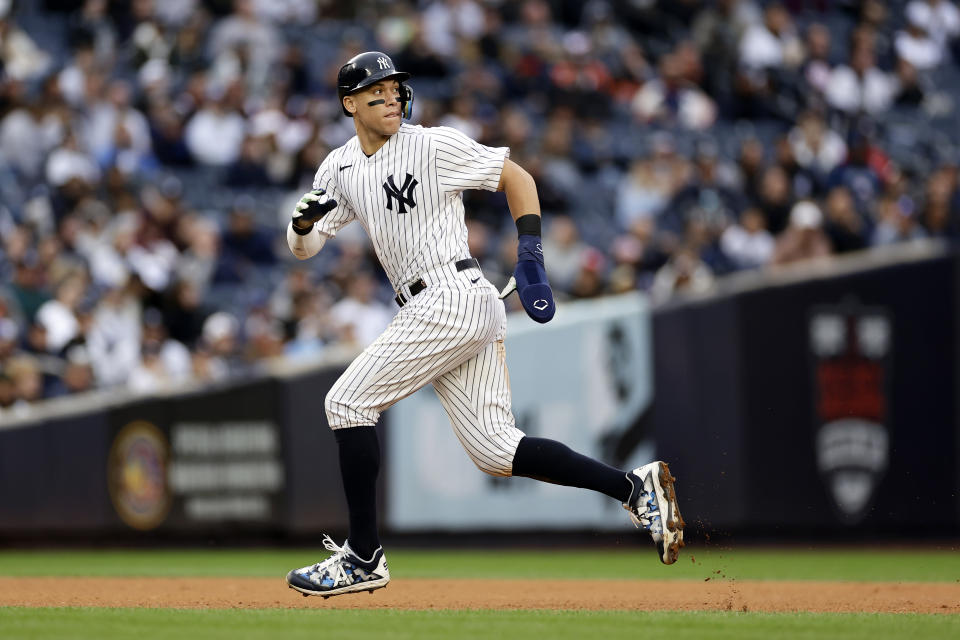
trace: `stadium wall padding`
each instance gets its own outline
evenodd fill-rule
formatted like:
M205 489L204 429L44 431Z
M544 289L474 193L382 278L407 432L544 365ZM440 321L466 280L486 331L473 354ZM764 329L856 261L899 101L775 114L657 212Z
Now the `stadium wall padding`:
M956 532L960 523L958 503L957 315L958 257L940 256L776 284L664 307L654 313L655 427L658 456L667 459L680 482L682 512L703 530L760 531L770 534L822 531L862 533Z

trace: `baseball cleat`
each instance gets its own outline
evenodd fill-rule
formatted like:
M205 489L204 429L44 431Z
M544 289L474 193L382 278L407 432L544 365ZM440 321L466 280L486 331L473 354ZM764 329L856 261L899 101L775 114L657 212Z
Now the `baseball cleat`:
M684 546L683 531L685 524L679 511L674 483L676 479L671 475L667 464L661 461L655 461L637 468L625 475L633 487L629 501L623 504L630 514L631 519L637 527L649 531L658 551L661 562L668 565L677 561L680 549Z
M312 595L319 595L325 598L346 593L375 590L386 586L390 579L389 572L382 547L378 548L370 561L363 560L350 549L348 541L344 543L343 547L337 546L329 536L325 536L323 542L326 549L332 552L331 556L322 562L299 569L291 570L286 577L289 587L307 596Z

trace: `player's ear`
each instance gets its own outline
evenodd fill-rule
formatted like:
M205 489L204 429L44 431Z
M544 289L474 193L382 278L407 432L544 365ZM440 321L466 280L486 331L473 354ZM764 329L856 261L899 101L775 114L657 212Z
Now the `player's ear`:
M357 111L357 107L356 102L353 96L348 95L343 97L343 105L346 110L351 114L355 114Z

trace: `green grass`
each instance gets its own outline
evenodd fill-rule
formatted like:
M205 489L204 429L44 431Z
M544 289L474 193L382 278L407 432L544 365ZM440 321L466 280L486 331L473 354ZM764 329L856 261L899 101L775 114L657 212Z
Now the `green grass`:
M960 553L953 549L915 551L846 549L743 549L725 551L691 548L670 568L659 564L652 549L577 551L432 551L387 549L392 575L405 578L567 578L578 575L614 579L689 579L720 578L751 579L960 582ZM328 554L321 549L277 549L255 550L194 549L190 550L0 551L0 576L228 576L275 577L284 575L288 570L320 560Z
M0 608L0 628L5 639L64 638L75 640L114 638L159 639L163 638L248 639L348 638L358 640L454 638L549 638L553 640L596 638L631 638L668 637L672 640L731 639L812 639L835 638L872 640L908 637L948 638L960 635L960 616L869 614L803 614L628 612L479 611L419 611L279 610L211 611L140 609L46 609Z

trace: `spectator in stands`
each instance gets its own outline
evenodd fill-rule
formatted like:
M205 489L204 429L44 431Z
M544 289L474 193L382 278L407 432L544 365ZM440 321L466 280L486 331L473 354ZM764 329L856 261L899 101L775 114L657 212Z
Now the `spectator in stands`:
M922 223L931 236L949 238L955 240L960 239L960 219L957 194L957 167L944 167L937 171L926 181L925 197L921 213Z
M867 246L867 228L863 217L857 210L854 199L847 187L837 186L830 190L825 201L825 209L826 217L824 229L831 242L833 253L843 253L862 249Z
M779 165L772 165L763 172L760 184L757 203L764 215L767 227L773 235L778 235L787 227L794 202L794 196L790 179L784 168Z
M700 259L698 251L694 248L683 246L675 252L668 262L657 271L649 293L655 302L662 303L678 292L695 293L704 293L709 291L713 288L715 280L712 272L708 266Z
M605 63L595 56L590 38L581 31L571 31L564 36L562 42L562 56L550 68L549 77L553 88L551 92L555 103L567 105L579 113L589 113L592 118L606 118L610 111L610 95L613 91L613 78Z
M53 142L44 130L44 116L42 103L28 100L25 87L22 83L11 82L9 87L7 110L0 123L0 154L6 163L26 181L32 181L39 177L47 154Z
M704 59L709 61L710 72L704 78L704 87L709 95L716 101L722 114L728 117L735 113L733 90L735 76L739 58L738 48L743 32L758 18L750 14L752 3L735 0L719 0L714 3L707 3L699 13L692 26L692 38Z
M606 257L597 249L590 247L585 251L577 273L569 289L570 297L584 299L597 297L603 294L606 286L606 273L608 266Z
M266 165L269 151L268 142L264 137L247 136L242 143L239 156L227 169L224 181L227 186L247 188L262 188L271 184L271 180L268 174Z
M575 198L582 186L583 176L573 159L574 153L573 147L574 131L577 123L573 113L569 108L561 107L555 109L546 124L541 152L542 162L542 175L549 188L558 190L568 199Z
M11 358L6 365L4 372L9 378L12 384L15 399L9 409L14 416L21 415L27 415L30 411L30 406L43 399L43 376L39 362L36 357L26 354L20 354Z
M258 267L268 267L274 265L277 261L272 242L272 235L260 226L254 214L255 203L249 196L239 196L230 212L226 229L222 232L222 249L215 277L217 282L241 282L250 271Z
M14 259L14 276L8 287L13 301L16 305L25 321L32 322L38 310L50 297L47 292L45 274L34 250L28 250L20 259Z
M245 135L246 123L242 115L236 111L230 103L230 98L227 91L217 86L212 86L208 91L204 105L195 113L187 123L184 133L184 140L193 158L201 164L223 167L233 164L239 159Z
M282 356L285 350L284 339L284 330L281 322L272 316L265 296L258 296L257 302L251 305L247 315L243 322L244 348L243 359L255 368L257 364L262 361Z
M737 167L738 173L737 184L749 201L757 204L760 200L761 187L766 166L766 154L764 146L756 136L748 136L741 141L737 159Z
M139 361L141 348L141 310L135 291L136 286L132 278L125 285L107 290L94 309L91 325L86 337L86 341L94 372L100 386L111 386L125 383L132 371Z
M271 70L280 59L282 38L275 26L257 16L254 10L254 0L233 0L233 13L217 22L211 29L209 37L209 54L213 60L212 67L219 70L220 81L231 82L242 76L252 94L261 95L266 92Z
M867 39L856 40L850 55L849 65L839 65L831 74L826 93L826 99L830 106L850 116L855 116L863 114L876 115L888 110L896 96L897 86L896 79L876 66L872 40Z
M233 314L225 311L216 311L206 318L203 325L201 343L199 349L209 354L210 360L209 364L210 374L216 379L224 379L232 375L244 375L248 370L243 359L239 322Z
M796 203L790 211L789 227L777 237L773 256L772 264L779 265L804 261L829 256L831 252L830 242L822 228L823 216L819 207L811 201L804 200Z
M285 333L287 340L284 350L286 356L295 359L308 359L317 357L325 351L327 338L332 338L334 333L330 325L329 316L330 298L323 289L306 288L295 292L291 296L291 312L285 323Z
M153 8L153 13L158 20L167 25L181 26L185 23L201 9L200 4L200 0L164 0L161 2L157 2Z
M375 298L376 284L374 277L370 272L363 271L355 274L348 282L346 288L346 296L330 309L330 319L335 330L342 336L343 342L362 348L373 342L386 328L392 319L394 314L387 306Z
M558 291L569 291L584 259L589 247L581 240L575 221L567 215L550 216L543 242L543 247L545 254L550 255L551 283Z
M176 381L170 377L163 364L158 347L155 343L142 343L139 362L134 366L127 379L126 385L133 392L143 394L155 393L173 386Z
M484 11L474 0L432 0L422 14L422 25L424 41L433 53L448 58L457 54L459 43L476 41L483 33L484 23Z
M189 350L183 343L170 337L167 329L163 321L163 314L158 308L149 307L144 310L142 320L142 344L156 354L165 377L177 382L188 379L191 374L191 356Z
M764 8L763 20L748 27L741 39L739 46L739 67L735 82L739 103L738 114L747 117L759 117L792 118L796 111L794 92L798 89L795 74L804 59L803 45L796 33L791 17L784 6L778 2L772 2Z
M671 199L659 221L661 228L679 233L691 219L700 220L713 229L722 229L735 220L744 203L739 194L728 186L730 178L725 179L722 175L716 145L709 142L702 142L697 148L693 170L687 182Z
M918 4L914 4L906 11L906 28L896 33L895 46L896 53L899 58L908 62L915 68L921 71L925 71L938 67L942 62L945 51L941 43L936 42L927 32L924 18L918 14L923 13Z
M716 117L716 107L710 98L699 88L682 77L681 61L675 53L668 53L661 58L658 65L658 76L644 84L632 99L631 108L634 115L640 122L680 127L684 129L701 130L712 125Z
M59 376L52 380L45 390L45 397L55 397L88 391L94 389L96 385L96 380L85 345L77 344L68 348L66 352L62 370Z
M873 140L872 125L864 122L857 126L850 132L848 143L849 152L846 161L834 169L828 177L828 187L840 185L846 186L854 197L859 211L866 211L882 189L884 173L888 171L889 161L874 147Z
M945 56L952 43L960 36L960 11L951 0L911 0L904 11L908 23L916 25L923 29L942 50Z
M174 282L165 294L161 310L163 314L163 321L171 337L191 348L195 346L202 332L203 323L210 312L203 306L201 292L191 280L182 279Z
M775 160L777 165L784 169L790 182L792 195L797 199L813 197L815 193L819 194L822 190L823 174L818 174L799 163L794 153L793 147L790 143L788 134L776 136L775 144Z
M16 387L13 380L5 370L0 369L0 418L13 416L15 410L12 408L16 405L17 397Z
M912 108L921 106L926 98L927 89L922 79L914 66L904 59L897 59L895 72L898 84L898 89L895 100L895 105L908 107Z
M41 305L37 311L36 318L37 323L43 326L46 332L46 349L49 353L58 354L62 352L69 343L78 337L80 330L80 325L77 315L77 310L86 289L86 275L80 271L66 275L56 286L55 297Z
M146 214L141 216L135 241L126 252L126 262L142 284L154 293L159 294L166 290L170 283L179 255L177 248L167 236L163 228L158 220Z
M830 80L833 68L830 52L831 48L831 35L828 27L820 23L812 23L807 27L805 44L806 52L806 57L801 69L804 83L819 96L824 95Z
M795 68L802 62L804 54L802 43L797 35L789 13L780 2L771 2L765 5L762 22L757 22L747 27L740 41L739 48L739 59L742 66L751 71L782 68Z
M652 136L650 153L635 160L619 185L616 196L616 219L622 229L628 229L638 220L658 216L681 187L687 182L690 171L689 163L676 153L672 136L664 131Z
M103 170L115 166L128 175L136 173L153 167L150 133L150 128L146 118L141 112L132 106L132 89L127 82L120 80L111 82L104 97L93 100L89 108L89 119L84 129L86 133L85 145Z
M788 138L794 157L799 165L815 174L821 183L831 171L845 160L847 153L847 148L842 136L829 128L821 115L813 111L808 110L799 117L796 125L790 132Z
M15 23L11 14L12 0L0 0L0 66L6 76L15 80L26 81L37 79L51 67L51 57L37 45L24 30Z
M769 263L773 255L775 240L766 228L766 223L762 212L754 207L748 207L741 212L739 222L731 225L722 233L720 240L721 249L737 269L748 269L761 267Z
M101 173L95 160L88 154L84 152L74 132L70 130L59 147L53 150L48 157L45 173L46 181L52 186L68 192L75 192L93 187L100 179Z
M928 235L919 223L917 212L914 208L911 200L903 197L899 198L885 194L880 197L877 210L877 221L871 237L871 245L876 246L881 246L921 239Z
M275 23L308 25L313 23L317 17L318 3L314 0L254 0L254 12L262 19Z

